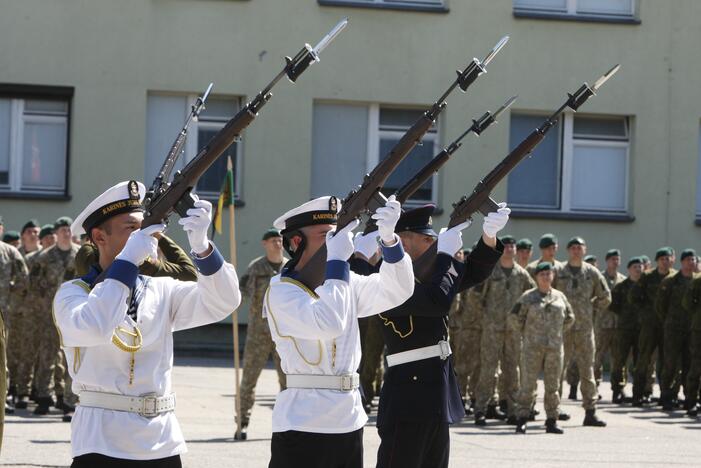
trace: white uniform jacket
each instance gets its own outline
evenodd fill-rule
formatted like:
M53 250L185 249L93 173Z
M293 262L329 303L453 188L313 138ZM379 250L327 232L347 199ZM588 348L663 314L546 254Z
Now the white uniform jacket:
M383 261L379 273L363 276L351 273L347 262L335 260L327 262L326 281L313 292L294 279L294 272L285 272L272 278L265 298L264 309L281 362L281 367L286 374L311 374L334 375L352 374L357 371L361 357L360 339L357 319L377 314L401 305L413 294L414 278L411 259L404 252L399 241L393 247L383 247ZM360 429L368 420L363 409L359 389L348 392L338 390L289 388L278 394L273 412L272 431L277 432L292 430L319 433L347 433Z
M229 315L240 303L238 280L233 266L225 262L216 248L204 259L193 258L198 270L198 282L185 282L166 277L138 277L137 267L128 261L116 260L108 269L105 280L91 289L96 274L64 283L59 289L54 299L54 316L73 381L72 389L77 395L86 390L136 396L151 394L159 396L171 393L171 374L173 363L173 332L219 321ZM169 412L150 418L134 413L79 406L73 418L71 440L73 457L88 453L98 453L117 458L143 460L163 458L186 452L185 442L174 412ZM136 322L126 313L134 284L146 282L139 303ZM133 353L118 348L113 342L113 334L128 344L133 344L136 326L142 337L141 349Z

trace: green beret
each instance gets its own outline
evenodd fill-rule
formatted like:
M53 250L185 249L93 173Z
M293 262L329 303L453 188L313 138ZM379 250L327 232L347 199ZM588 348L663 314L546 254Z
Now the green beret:
M39 234L39 238L41 239L45 237L46 236L54 234L54 225L50 224L47 224L43 226L42 227Z
M607 260L612 257L617 256L621 257L621 253L619 249L611 249L607 251L605 258Z
M73 221L70 217L64 216L62 216L57 219L54 224L54 228L57 229L61 227L66 226L70 228Z
M463 254L466 258L467 257L471 254L473 249L469 248L465 248L467 249L463 249Z
M569 248L574 245L586 245L586 244L583 238L578 236L575 236L569 240L567 244L567 248Z
M637 264L642 264L643 262L643 258L641 257L632 257L628 262L627 264L627 268L629 268L634 265Z
M588 263L592 264L596 262L597 261L597 257L594 255L588 254L590 255L586 255L583 260Z
M516 238L510 235L505 235L501 237L500 240L504 245L509 245L516 244Z
M651 259L646 255L643 255L639 256L640 260L644 263L650 263L651 261Z
M673 250L669 247L663 247L659 249L658 249L655 255L655 261L657 261L660 257L667 256L672 256L673 254Z
M274 228L270 228L264 232L263 237L262 235L262 240L267 240L274 237L282 237L280 231Z
M685 258L690 257L696 257L696 253L694 249L688 248L689 249L684 249L681 254L681 260L683 261Z
M557 244L559 242L558 241L555 235L550 233L546 233L540 238L539 243L539 248L543 249Z
M521 238L516 244L517 250L532 250L532 243L530 239L526 238Z
M25 223L21 229L21 234L22 234L28 229L38 227L40 226L38 220L34 219L31 219Z
M15 231L8 231L4 233L3 238L3 242L11 242L16 241L20 239L20 235L19 232Z
M551 271L553 268L553 264L549 262L541 262L536 266L535 270L535 274L537 274L543 271Z

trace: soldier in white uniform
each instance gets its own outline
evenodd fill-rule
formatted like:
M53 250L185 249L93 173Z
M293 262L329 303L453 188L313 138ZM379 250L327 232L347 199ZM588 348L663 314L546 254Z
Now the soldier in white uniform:
M286 213L275 221L275 227L282 231L286 247L293 257L281 274L272 278L264 303L264 309L281 361L281 366L287 377L287 388L278 395L273 412L270 468L292 467L319 468L349 468L362 467L363 459L362 436L367 417L362 405L357 371L361 358L358 318L371 316L400 305L410 297L415 286L411 262L394 232L401 210L399 203L391 196L385 207L379 208L373 216L377 221L383 262L378 273L363 277L350 272L348 260L354 251L351 231L358 225L356 220L332 236L340 203L333 197L326 196L310 201ZM327 250L325 282L313 291L294 279L299 271L325 242Z
M86 232L99 251L99 266L95 266L87 276L62 284L54 298L54 316L73 381L73 391L79 395L80 402L73 418L71 442L74 467L181 467L180 454L186 451L184 438L174 413L175 397L171 387L173 356L173 332L220 321L240 304L238 280L233 266L225 262L206 234L211 221L211 203L199 199L180 222L188 237L194 262L198 269L197 282L183 282L167 277L149 277L138 274L138 266L148 258L157 257L157 239L152 236L164 230L164 224L140 229L143 217L141 204L145 191L143 184L131 181L117 184L95 199L76 219L71 227L74 236Z

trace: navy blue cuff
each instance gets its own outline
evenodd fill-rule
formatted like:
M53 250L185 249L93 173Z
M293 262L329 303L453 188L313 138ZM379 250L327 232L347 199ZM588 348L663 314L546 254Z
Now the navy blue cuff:
M134 264L125 260L115 259L108 269L105 278L108 279L114 279L121 282L130 289L134 287L138 273L138 267Z
M404 256L404 250L401 241L397 240L396 244L390 247L385 246L382 242L381 245L383 257L383 261L390 264L399 262Z
M349 282L350 274L350 266L348 262L340 260L330 260L326 262L326 273L325 280L334 279Z
M213 275L215 273L221 268L224 263L224 259L223 257L214 244L210 243L212 250L208 256L201 258L193 254L191 256L197 269L202 275L207 276Z

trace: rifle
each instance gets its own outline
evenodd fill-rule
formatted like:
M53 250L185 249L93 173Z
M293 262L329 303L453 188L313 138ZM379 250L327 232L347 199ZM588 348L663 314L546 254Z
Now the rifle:
M490 198L490 194L497 184L513 170L519 162L529 155L544 138L546 134L555 124L565 109L569 108L576 112L581 105L594 95L596 91L618 71L621 65L616 65L597 80L591 88L585 83L573 94L568 94L568 98L565 103L550 116L499 163L488 175L478 182L470 196L465 195L458 202L453 205L453 211L450 216L448 228L456 226L470 219L475 212L479 211L485 216L492 212L496 212L499 208L496 202ZM422 282L430 281L434 269L437 253L437 244L436 242L420 257L414 261L414 272L417 279Z
M374 210L385 205L386 199L380 191L386 180L399 164L420 141L447 105L445 101L457 86L465 93L470 85L481 75L486 72L486 67L508 41L509 37L505 35L495 46L482 61L474 57L463 71L457 70L457 77L448 88L430 108L425 111L422 115L402 137L389 153L370 173L365 175L361 186L351 191L341 203L341 209L338 214L337 230L340 230L363 213ZM326 248L323 244L302 269L298 271L297 279L313 290L323 283L326 259Z
M470 133L480 136L499 116L514 103L518 96L513 96L506 102L493 114L488 111L476 120L472 119L473 125L447 146L428 163L406 183L395 192L396 198L402 205L438 171L462 145L462 140ZM367 234L378 229L375 220L371 218L367 222L363 234Z
M187 131L194 109L187 121L183 132L179 135L149 191L150 195L145 198L143 228L165 221L174 210L182 217L186 216L187 210L193 206L194 200L191 192L202 175L230 145L239 139L241 134L257 116L259 111L272 97L271 90L284 75L293 83L313 62L319 62L319 55L338 34L346 27L348 20L343 18L313 49L308 43L293 57L285 57L285 65L282 70L213 137L185 167L182 171L177 171L169 184L167 179L182 148Z

